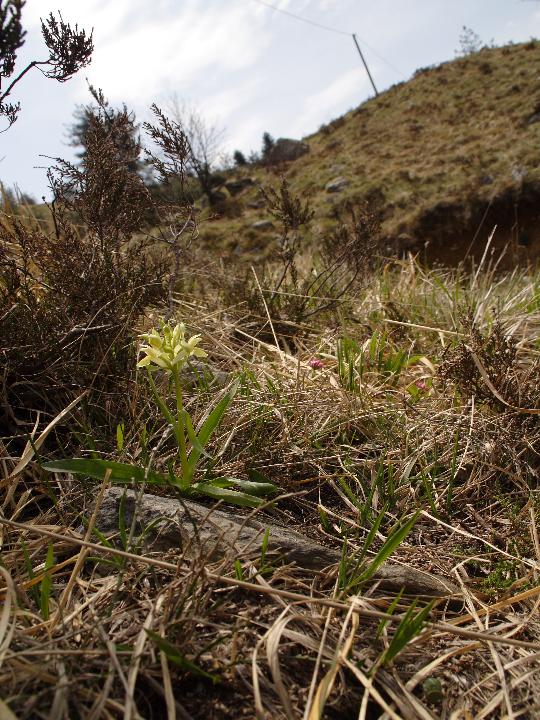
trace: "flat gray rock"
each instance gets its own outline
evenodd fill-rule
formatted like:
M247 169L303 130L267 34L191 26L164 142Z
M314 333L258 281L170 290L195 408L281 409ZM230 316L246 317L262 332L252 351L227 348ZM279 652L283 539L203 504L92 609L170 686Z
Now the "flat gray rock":
M226 556L256 558L260 556L261 546L266 530L270 530L267 554L288 563L295 563L302 568L320 570L339 563L341 554L338 550L324 546L287 527L250 517L228 508L215 509L194 501L166 498L144 493L137 504L137 492L119 487L111 487L105 492L96 521L97 529L105 535L117 535L119 527L120 501L125 492L124 523L129 532L135 516L135 536L144 538L145 546L154 549L178 548L188 553L202 547L211 560ZM387 589L398 590L404 587L406 592L414 594L445 596L455 592L455 587L449 582L417 569L387 563L377 571L372 580Z
M337 177L326 184L325 188L326 192L331 193L335 193L340 192L348 186L350 182L347 178L343 177Z
M255 222L250 226L254 229L257 230L267 230L271 229L275 226L274 225L272 221L268 219L264 220L260 220Z

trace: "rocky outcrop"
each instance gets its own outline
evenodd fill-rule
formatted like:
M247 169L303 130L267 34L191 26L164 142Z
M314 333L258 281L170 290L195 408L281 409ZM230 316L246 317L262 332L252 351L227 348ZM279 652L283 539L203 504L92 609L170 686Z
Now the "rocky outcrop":
M293 161L309 152L310 149L308 144L297 140L285 138L279 138L265 156L265 162L268 164L277 164L283 162Z
M248 188L253 186L256 182L252 179L254 178L247 177L241 178L230 180L225 183L225 188L229 191L231 195L235 196L239 194Z

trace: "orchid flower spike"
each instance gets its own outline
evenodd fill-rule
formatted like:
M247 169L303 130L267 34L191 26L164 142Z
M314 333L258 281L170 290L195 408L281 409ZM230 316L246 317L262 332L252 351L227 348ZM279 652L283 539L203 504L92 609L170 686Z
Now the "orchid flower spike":
M185 325L182 321L173 327L168 323L164 323L160 333L155 329L140 336L145 342L138 350L145 356L137 363L137 367L148 367L152 370L160 368L171 372L179 370L187 363L190 357L206 357L207 353L198 346L201 339L201 335L195 335L187 340L185 335L186 329Z

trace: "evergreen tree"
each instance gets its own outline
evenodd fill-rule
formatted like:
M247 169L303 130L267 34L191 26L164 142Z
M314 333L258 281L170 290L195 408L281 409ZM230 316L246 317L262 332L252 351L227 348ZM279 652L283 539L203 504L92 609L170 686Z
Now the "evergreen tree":
M84 160L87 149L87 134L93 118L98 112L108 130L120 157L125 160L127 168L133 172L141 172L142 164L139 158L140 152L140 143L139 128L133 111L128 111L125 104L119 109L112 108L104 97L101 91L90 87L90 92L95 102L78 106L74 113L75 122L69 127L70 145L81 149L76 156Z
M239 167L247 165L247 160L244 154L239 150L235 150L234 154L233 155L234 162L237 167Z
M262 151L261 153L263 161L267 160L271 152L275 145L275 141L273 137L268 132L264 132L262 139Z

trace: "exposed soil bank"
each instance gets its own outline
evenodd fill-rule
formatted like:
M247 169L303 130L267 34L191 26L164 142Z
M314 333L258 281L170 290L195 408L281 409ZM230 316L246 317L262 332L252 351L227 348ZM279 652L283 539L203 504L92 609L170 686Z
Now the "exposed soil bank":
M464 260L480 261L486 249L486 244L493 233L487 255L496 261L503 254L498 267L507 269L516 265L529 262L536 263L540 260L540 185L533 183L521 187L518 191L513 189L488 201L475 200L465 203L441 202L429 209L420 217L411 233L414 243L409 249L419 253L420 257L428 263L436 262L454 266Z

